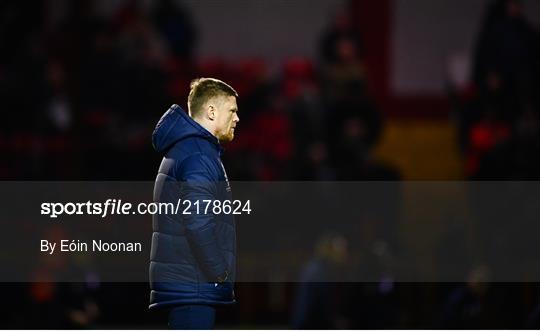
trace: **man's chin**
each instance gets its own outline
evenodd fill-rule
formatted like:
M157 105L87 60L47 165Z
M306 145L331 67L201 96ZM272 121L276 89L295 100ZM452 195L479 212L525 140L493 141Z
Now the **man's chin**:
M224 136L219 139L220 141L220 143L227 143L231 142L234 138L234 134L232 134Z

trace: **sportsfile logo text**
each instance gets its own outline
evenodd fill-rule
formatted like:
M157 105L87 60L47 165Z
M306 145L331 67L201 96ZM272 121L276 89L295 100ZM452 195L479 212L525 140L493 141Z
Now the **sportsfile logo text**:
M47 215L51 218L56 218L61 215L101 215L102 219L110 215L124 215L135 214L135 211L131 210L133 206L132 203L126 202L122 202L122 200L108 199L104 202L94 202L90 201L82 202L69 202L65 203L55 202L45 202L41 204L41 215Z
M120 199L108 199L104 202L94 202L90 201L82 202L69 202L65 203L57 202L45 202L41 204L41 215L45 215L55 219L62 215L99 215L103 218L112 215L149 215L164 214L168 215L181 214L186 215L197 214L230 214L234 215L247 214L251 214L251 201L229 200L194 200L196 201L178 199L176 203L166 202L139 203L134 210L133 204L129 202L124 202Z

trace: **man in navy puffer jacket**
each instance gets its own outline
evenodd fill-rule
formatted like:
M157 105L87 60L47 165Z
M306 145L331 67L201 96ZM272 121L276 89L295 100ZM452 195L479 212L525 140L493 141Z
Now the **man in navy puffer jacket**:
M197 212L194 202L198 201L204 207L203 200L231 200L231 192L224 166L221 161L222 143L230 142L234 137L234 131L239 119L237 114L236 91L224 82L210 78L200 78L192 82L188 100L189 116L178 105L174 105L162 116L153 133L152 142L155 149L164 155L155 183L154 202L171 202L176 206L178 199L191 201L190 205L182 203L177 214L161 214L153 216L153 230L150 268L150 308L169 307L169 324L170 328L208 329L213 327L215 316L215 305L235 303L233 288L235 276L236 237L234 216L223 213L204 212L203 207Z

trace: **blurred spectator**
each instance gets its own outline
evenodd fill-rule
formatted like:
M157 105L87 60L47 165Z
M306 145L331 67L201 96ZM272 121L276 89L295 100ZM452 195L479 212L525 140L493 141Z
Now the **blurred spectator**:
M488 10L476 47L473 78L482 93L486 90L489 83L489 74L493 71L500 73L502 80L508 84L509 89L516 92L520 108L512 110L518 114L526 107L531 107L540 85L540 37L524 16L521 0L495 0Z
M371 149L378 140L382 130L382 119L381 115L367 93L363 60L360 37L351 24L350 16L346 13L340 13L322 39L321 55L323 60L321 75L321 87L322 103L325 108L325 124L327 128L328 144L332 159L337 167L337 179L342 180L389 179L397 177L392 170L374 163L370 159Z
M304 58L291 58L285 63L283 73L283 87L287 105L287 111L290 115L293 128L293 136L295 156L294 162L296 170L295 179L304 180L336 180L336 174L329 150L326 126L326 115L320 90L315 70L311 61Z
M358 262L355 279L359 283L353 283L348 285L350 292L347 316L351 317L352 328L357 329L388 329L395 328L399 321L400 305L397 295L395 270L396 268L395 258L389 244L381 239L370 241L359 250L354 253L361 258ZM362 242L363 238L354 238Z
M350 327L350 322L346 316L346 293L342 292L343 288L338 282L346 281L348 250L347 240L339 234L327 234L320 239L316 246L315 255L311 261L307 263L303 269L297 289L292 315L292 329L342 329Z
M26 293L30 302L29 311L31 318L23 322L26 328L55 328L59 329L66 328L91 328L99 317L100 311L96 298L99 288L99 278L95 272L95 268L88 257L83 255L46 255L38 254L35 269L31 271L32 277L36 282L29 283ZM46 230L40 237L53 242L59 242L64 238L69 237L69 233L63 226L57 225ZM74 279L85 279L85 282L72 282Z
M351 103L349 98L359 94L363 94L365 81L364 72L364 65L361 50L361 40L359 35L353 26L350 14L344 10L335 16L334 20L322 37L320 50L322 62L322 87L324 96L330 106L337 104L344 104Z
M492 318L497 312L492 310L498 307L499 302L493 300L491 287L489 282L490 278L490 271L488 267L484 265L477 265L470 273L468 277L467 283L454 289L448 298L435 327L437 328L466 329L486 328L501 327Z
M473 79L478 91L476 98L469 103L462 115L461 136L466 138L464 143L467 154L466 170L469 177L477 179L498 179L503 178L522 179L535 178L539 175L535 168L539 163L538 156L538 136L537 132L539 107L538 92L540 88L540 36L525 18L521 1L517 0L494 0L488 10L477 44L474 56Z
M364 69L362 59L356 45L353 40L348 37L340 38L334 45L336 57L333 62L323 64L322 78L323 88L324 94L329 103L345 103L349 101L349 98L357 94L363 94L365 87Z
M185 9L181 7L178 1L168 0L164 0L158 2L154 12L153 19L161 34L166 39L168 46L173 54L181 60L188 62L193 60L194 51L197 41L197 32L190 15Z
M343 47L345 39L351 45L347 46L350 52L353 48L355 52L361 53L362 49L362 42L359 34L357 31L350 14L344 7L335 15L331 24L326 30L323 35L320 42L320 52L322 61L327 64L338 63L342 60L342 54L339 53L344 51Z

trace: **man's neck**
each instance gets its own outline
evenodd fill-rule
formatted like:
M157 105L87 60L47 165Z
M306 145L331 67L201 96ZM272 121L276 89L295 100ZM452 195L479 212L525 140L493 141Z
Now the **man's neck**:
M217 138L214 131L211 127L210 123L209 123L206 121L196 118L192 117L192 119L200 125L215 137Z

